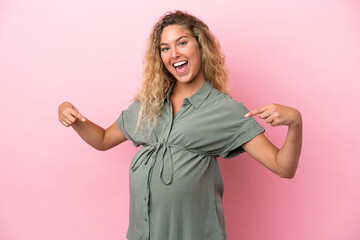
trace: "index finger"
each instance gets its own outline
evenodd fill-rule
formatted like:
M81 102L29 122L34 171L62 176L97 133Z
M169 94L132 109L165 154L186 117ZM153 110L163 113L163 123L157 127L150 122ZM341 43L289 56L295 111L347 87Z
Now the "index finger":
M260 114L267 110L269 106L270 105L265 105L267 106L260 107L256 109L251 111L244 115L245 118L250 117L255 115Z
M83 122L87 121L86 120L84 116L83 116L77 111L73 109L72 109L70 113L72 115L77 118Z

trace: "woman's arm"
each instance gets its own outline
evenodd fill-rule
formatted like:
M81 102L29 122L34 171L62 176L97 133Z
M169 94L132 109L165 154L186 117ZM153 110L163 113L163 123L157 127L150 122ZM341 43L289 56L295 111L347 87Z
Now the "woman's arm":
M127 140L115 122L110 127L105 130L101 127L90 121L85 119L79 112L72 104L68 102L64 102L59 106L58 110L59 116L59 120L63 125L67 127L71 126L79 135L83 140L93 147L98 150L104 151L109 149Z
M256 160L269 169L281 177L286 178L293 178L295 174L300 156L302 143L302 120L300 112L298 110L285 106L277 104L272 104L253 110L244 116L247 117L257 115L273 126L286 125L288 126L288 131L286 139L280 150L275 146L266 138L264 134L260 134L248 142L242 145L243 149Z

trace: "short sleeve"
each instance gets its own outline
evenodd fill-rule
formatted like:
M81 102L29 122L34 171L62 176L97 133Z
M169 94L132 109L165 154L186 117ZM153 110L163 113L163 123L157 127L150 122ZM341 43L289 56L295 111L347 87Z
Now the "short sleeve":
M234 109L234 113L238 117L234 118L236 122L232 123L238 126L236 131L226 144L224 149L220 155L221 157L226 158L232 158L237 156L244 152L244 150L241 146L245 143L249 141L258 135L264 132L265 130L253 117L245 118L244 115L249 112L247 108L241 103L236 103Z
M125 110L121 113L116 122L119 128L124 135L128 140L132 141L137 148L140 144L136 136L136 127L140 105L138 101L135 101Z

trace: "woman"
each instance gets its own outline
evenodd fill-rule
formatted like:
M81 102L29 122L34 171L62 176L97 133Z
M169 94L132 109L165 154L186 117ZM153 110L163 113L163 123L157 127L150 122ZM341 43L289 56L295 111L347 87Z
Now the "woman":
M133 158L130 168L130 220L127 238L131 240L149 239L208 240L226 239L225 225L222 205L223 185L216 157L231 158L245 151L264 166L281 177L290 178L294 176L300 155L302 139L302 122L300 113L292 108L276 104L271 104L249 112L242 104L235 101L228 95L227 75L225 69L224 59L218 43L205 24L200 20L184 12L178 11L164 15L155 25L149 41L144 63L144 80L141 90L127 110L123 111L117 121L106 130L85 119L74 106L66 101L59 106L59 121L66 126L72 126L87 143L99 150L107 150L127 140L131 140L135 146L143 146ZM273 126L288 125L288 133L284 144L279 151L263 134L264 130L251 116L257 115Z

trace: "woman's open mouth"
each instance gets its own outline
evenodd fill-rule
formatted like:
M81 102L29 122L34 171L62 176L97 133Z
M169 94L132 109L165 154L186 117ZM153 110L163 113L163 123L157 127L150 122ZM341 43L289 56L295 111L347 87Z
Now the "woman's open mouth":
M182 74L185 72L186 72L188 65L188 61L179 61L181 62L174 63L173 66L177 74L181 75Z

